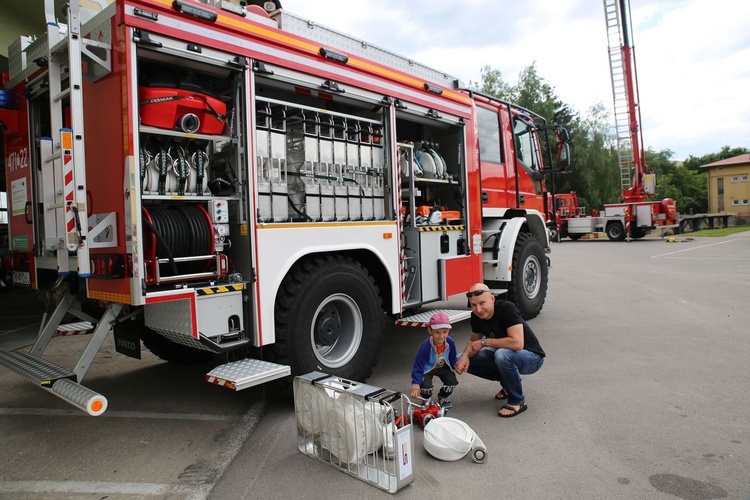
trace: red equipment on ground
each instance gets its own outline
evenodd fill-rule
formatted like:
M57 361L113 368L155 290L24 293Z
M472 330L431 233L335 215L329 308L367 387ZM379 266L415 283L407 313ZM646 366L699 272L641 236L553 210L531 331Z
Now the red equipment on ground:
M429 399L426 400L422 399L423 403L422 404L410 403L410 421L419 423L419 424L423 429L432 419L445 416L446 412L445 408L444 408L437 403L433 402Z

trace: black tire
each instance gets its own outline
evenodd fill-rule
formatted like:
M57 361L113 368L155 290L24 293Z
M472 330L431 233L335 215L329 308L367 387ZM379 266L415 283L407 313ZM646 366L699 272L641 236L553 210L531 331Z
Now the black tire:
M13 286L13 275L11 269L5 269L4 267L0 267L0 289L11 289ZM2 258L2 255L0 255L0 258Z
M642 229L635 229L631 231L631 237L634 239L639 239L643 238L648 234L646 230Z
M622 241L626 239L626 234L623 225L619 222L613 222L606 226L606 233L609 240L614 241Z
M316 371L356 381L364 381L371 374L379 352L384 324L384 316L378 289L371 274L359 263L350 258L341 256L319 256L302 262L294 266L283 282L277 297L275 315L276 341L271 348L272 361L289 365L294 376Z
M535 237L528 233L520 233L517 239L513 254L511 280L508 292L508 299L515 303L522 317L527 320L535 317L540 313L546 298L548 279L548 266L546 257L543 247Z
M550 241L559 242L560 240L560 233L559 233L556 225L554 224L550 224L549 226L548 224L548 229Z
M571 240L576 241L582 238L583 234L581 233L575 233L571 234L568 234L568 236Z
M144 346L155 355L159 358L170 363L186 365L195 364L206 362L212 359L212 353L210 352L192 348L173 342L146 327L141 316L134 319L126 320L114 325L115 330L124 330L140 336Z

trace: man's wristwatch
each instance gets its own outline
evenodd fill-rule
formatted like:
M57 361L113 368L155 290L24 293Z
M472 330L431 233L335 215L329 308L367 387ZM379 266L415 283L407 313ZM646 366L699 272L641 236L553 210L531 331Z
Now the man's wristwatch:
M482 347L486 347L487 345L487 340L486 336L482 336L481 340L480 340Z

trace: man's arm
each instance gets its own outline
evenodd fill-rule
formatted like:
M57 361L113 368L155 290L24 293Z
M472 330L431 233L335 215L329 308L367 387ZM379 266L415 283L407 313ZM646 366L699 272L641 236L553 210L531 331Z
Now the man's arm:
M456 363L455 368L456 372L460 374L466 372L469 366L469 358L474 356L482 347L481 342L482 334L474 332L472 332L466 347Z
M495 349L503 348L518 351L522 350L524 347L524 335L523 324L520 323L507 328L507 338L487 338L486 343L487 347L497 348Z

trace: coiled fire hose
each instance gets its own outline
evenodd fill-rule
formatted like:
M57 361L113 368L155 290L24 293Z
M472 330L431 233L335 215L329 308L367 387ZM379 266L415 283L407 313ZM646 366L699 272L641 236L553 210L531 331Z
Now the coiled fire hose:
M471 452L472 460L476 463L484 463L487 456L487 451L483 442L467 424L460 420L449 417L431 419L424 428L424 448L434 457L446 461L456 461L464 457Z

